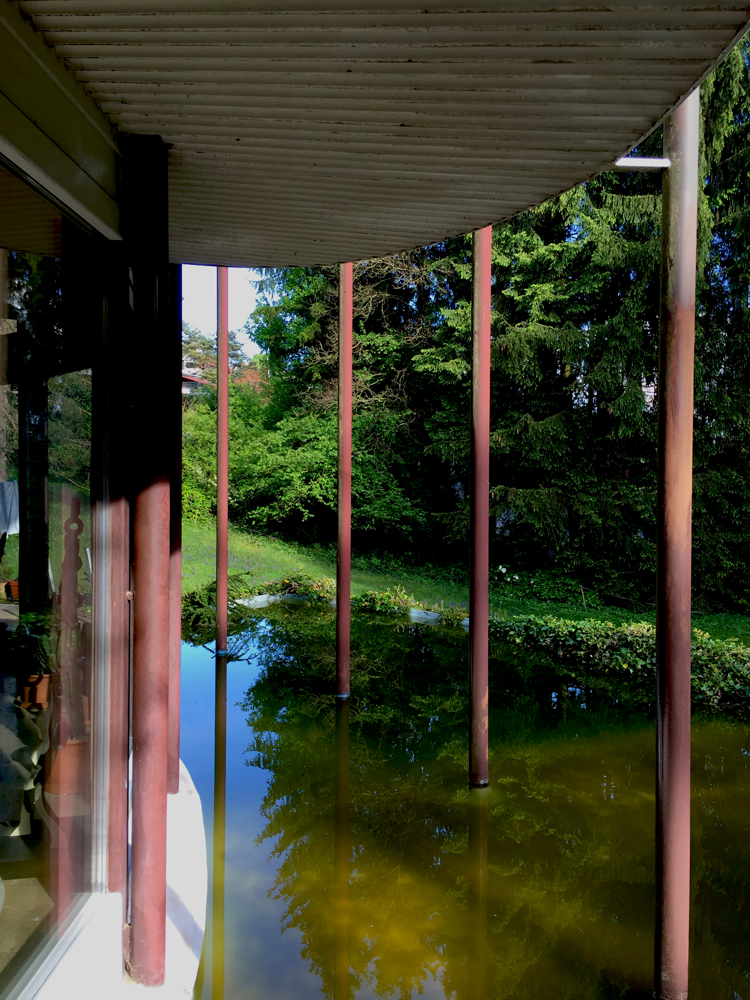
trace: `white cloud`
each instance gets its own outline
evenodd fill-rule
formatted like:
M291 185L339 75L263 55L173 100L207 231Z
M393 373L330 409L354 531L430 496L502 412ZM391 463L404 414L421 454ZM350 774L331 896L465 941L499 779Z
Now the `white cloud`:
M183 320L207 336L215 337L217 328L217 280L215 267L192 265L182 265L183 298ZM229 268L229 329L239 332L239 338L247 355L252 356L260 351L257 345L241 332L256 303L256 289L252 279L257 277L256 271L244 268Z

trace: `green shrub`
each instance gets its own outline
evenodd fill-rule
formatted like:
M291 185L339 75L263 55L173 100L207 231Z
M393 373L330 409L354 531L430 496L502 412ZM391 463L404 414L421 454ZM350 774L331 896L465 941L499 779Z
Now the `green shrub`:
M417 606L417 602L399 586L395 591L376 592L371 591L352 597L351 604L353 610L374 612L392 615L407 615L412 607Z
M600 610L603 606L602 599L595 590L585 590L580 583L563 572L555 569L542 569L532 572L503 565L491 568L490 574L495 593L510 600L533 600L577 605L583 604L592 610Z
M437 608L433 609L441 613L441 624L454 627L462 625L463 621L467 618L469 612L467 608L454 605Z
M594 620L570 620L547 616L526 615L504 619L494 616L489 623L490 636L493 640L541 653L564 665L574 680L617 679L651 702L655 694L656 630L653 624L642 622L616 625L610 622ZM725 712L750 719L750 648L734 640L713 640L708 633L694 629L692 644L692 698L695 707L711 712ZM316 602L330 602L336 595L335 581L329 578L316 579L303 573L249 587L240 575L229 578L230 597L235 598L267 593L305 596ZM412 607L424 607L400 586L393 591L371 591L351 597L352 610L406 617ZM185 620L194 629L208 624L215 613L215 587L212 583L182 600ZM467 614L466 609L454 606L435 608L445 626L460 626Z
M494 639L542 652L587 676L621 676L626 683L653 689L656 665L656 629L650 623L634 623L617 626L607 622L589 620L573 621L547 616L517 616L506 620L494 619L490 622L490 634ZM716 640L696 629L693 633L692 650L692 697L694 706L713 712L722 711L745 717L750 717L750 648L731 640Z
M326 577L316 579L306 574L298 573L285 578L270 581L250 587L242 586L232 593L232 597L241 597L254 596L262 594L308 597L313 601L328 602L336 598L336 584L333 579Z
M19 535L12 535L7 538L5 551L2 560L0 560L0 580L4 581L17 579L19 574L18 566L19 564Z
M215 498L200 485L185 475L182 486L182 496L183 518L203 522L212 520L215 513Z

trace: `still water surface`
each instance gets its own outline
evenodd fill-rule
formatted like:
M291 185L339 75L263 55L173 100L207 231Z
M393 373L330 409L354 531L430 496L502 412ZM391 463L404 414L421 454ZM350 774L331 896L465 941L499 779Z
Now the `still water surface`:
M486 793L466 789L465 708L466 640L453 630L361 624L354 639L360 680L350 709L336 709L327 694L333 653L328 621L300 628L280 613L272 623L255 621L233 641L238 657L227 666L225 947L212 956L210 923L200 1000L303 1000L321 997L534 1000L602 1000L646 997L652 974L653 930L654 731L647 703L623 703L618 692L565 687L553 666L525 663L500 648L493 663L491 787ZM728 719L696 719L693 742L693 922L691 1000L750 1000L750 730ZM201 796L211 844L214 764L214 659L209 649L183 644L182 755Z

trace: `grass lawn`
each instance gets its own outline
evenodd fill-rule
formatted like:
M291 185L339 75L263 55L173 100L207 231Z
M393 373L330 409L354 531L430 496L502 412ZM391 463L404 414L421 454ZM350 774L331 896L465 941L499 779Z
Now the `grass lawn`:
M315 578L336 576L336 565L333 559L298 546L257 535L252 535L229 528L229 574L245 574L249 582L260 583L286 576L299 571ZM416 572L408 577L354 569L352 573L352 593L360 593L371 590L384 591L402 585L419 601L452 603L459 604L468 602L468 588L448 581L436 581L422 577ZM213 526L194 522L183 522L183 593L189 592L215 579L215 530Z
M302 572L317 579L324 576L335 578L335 562L330 556L263 536L249 534L229 528L229 573L245 575L250 583L259 583ZM469 587L444 578L431 577L417 567L412 571L393 574L357 569L355 564L352 573L352 593L392 590L400 585L419 601L432 605L468 605ZM585 609L582 602L571 604L513 599L499 587L490 591L491 610L509 616L519 614L554 615L561 618L606 620L616 624L634 621L655 622L655 614L636 612L610 607L594 611ZM215 580L215 528L210 524L187 521L183 523L183 594ZM750 645L750 617L727 613L694 615L693 625L718 639L736 638Z

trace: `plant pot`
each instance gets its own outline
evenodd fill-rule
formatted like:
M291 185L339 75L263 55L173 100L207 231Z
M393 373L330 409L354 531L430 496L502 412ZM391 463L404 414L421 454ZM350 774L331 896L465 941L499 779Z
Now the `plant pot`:
M17 579L8 581L5 586L5 590L6 598L10 600L17 601L19 600L19 582Z
M23 699L21 703L22 707L26 708L36 706L42 709L46 708L49 704L51 675L46 674L44 675L31 675L28 679L23 688Z
M80 740L69 740L65 746L58 749L48 778L45 784L45 791L54 794L78 794L85 793L88 787L89 777L89 762L90 742L87 738Z

